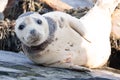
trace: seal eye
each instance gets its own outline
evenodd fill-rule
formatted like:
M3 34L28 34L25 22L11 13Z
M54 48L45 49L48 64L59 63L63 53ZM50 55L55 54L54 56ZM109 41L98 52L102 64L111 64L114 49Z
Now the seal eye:
M38 23L36 24L42 24L42 21L40 20L35 21Z
M22 25L19 25L18 29L20 30L24 29L25 25L21 24Z

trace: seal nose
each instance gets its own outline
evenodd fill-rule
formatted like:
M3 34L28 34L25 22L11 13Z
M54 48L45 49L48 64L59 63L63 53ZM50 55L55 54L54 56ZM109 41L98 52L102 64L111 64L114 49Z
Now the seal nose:
M36 35L36 30L34 29L30 31L31 36L32 35Z

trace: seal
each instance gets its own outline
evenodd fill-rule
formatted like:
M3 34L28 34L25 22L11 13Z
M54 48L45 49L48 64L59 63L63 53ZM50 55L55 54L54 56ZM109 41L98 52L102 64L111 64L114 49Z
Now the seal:
M104 0L98 0L95 6L84 16L80 19L78 19L70 15L63 12L55 11L51 12L41 15L35 12L30 12L24 13L18 17L16 21L15 32L18 37L23 44L23 50L26 55L34 62L45 66L54 67L64 68L75 69L84 71L85 70L89 70L85 67L92 68L98 68L104 65L107 61L110 55L111 50L110 49L110 41L109 39L111 27L111 10L117 6L118 1L114 0L110 0L106 3L106 1L104 4ZM105 4L110 4L110 6L105 6L107 5ZM102 4L102 9L101 7Z
M82 25L77 18L73 17L68 14L62 12L57 11L53 12L52 12L41 15L35 12L28 12L21 15L20 15L16 21L15 32L17 36L23 44L22 45L23 50L26 55L34 62L38 64L41 64L45 66L56 67L74 69L85 70L89 70L84 67L81 66L76 63L81 60L83 60L78 64L83 64L86 62L86 58L81 59L81 58L78 57L80 52L81 52L80 48L82 48L82 47L81 43L83 39L86 43L90 43L85 36L85 31L84 27L79 27ZM86 54L84 54L80 56L82 57L86 57ZM63 16L58 16L58 15L62 15ZM76 61L75 58L78 58Z

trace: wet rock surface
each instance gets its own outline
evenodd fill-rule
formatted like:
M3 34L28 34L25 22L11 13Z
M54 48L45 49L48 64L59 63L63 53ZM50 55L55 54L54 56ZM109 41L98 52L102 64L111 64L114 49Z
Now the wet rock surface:
M0 80L120 80L120 74L119 74L112 72L111 72L107 70L97 69L93 70L90 72L83 72L72 70L63 69L57 68L43 67L45 66L36 65L29 60L23 53L16 54L12 52L2 51L0 51Z

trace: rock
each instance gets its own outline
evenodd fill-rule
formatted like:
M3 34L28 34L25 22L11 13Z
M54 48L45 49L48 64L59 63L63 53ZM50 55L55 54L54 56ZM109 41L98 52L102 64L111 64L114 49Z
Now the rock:
M119 9L120 5L120 3L115 10L112 15L112 27L111 36L113 36L116 40L120 39L120 21L119 23L120 17L120 7Z
M21 43L18 38L17 38L15 33L14 30L15 21L11 21L8 20L0 22L0 50L4 50L18 52L21 50Z
M0 12L0 21L4 20L4 14Z
M95 0L74 0L76 1L72 0L63 0L61 1L65 2L70 5L74 7L74 8L78 8L78 7L82 8L86 7L90 8L93 7L93 6L95 2Z
M68 10L63 11L79 19L85 15L89 10L90 9L86 7L84 8L75 8Z
M16 54L12 52L4 51L0 51L0 80L120 80L120 74L119 74L105 70L97 69L93 70L90 72L81 72L73 70L63 69L57 68L43 67L45 66L36 65L32 62L21 52L18 54Z

